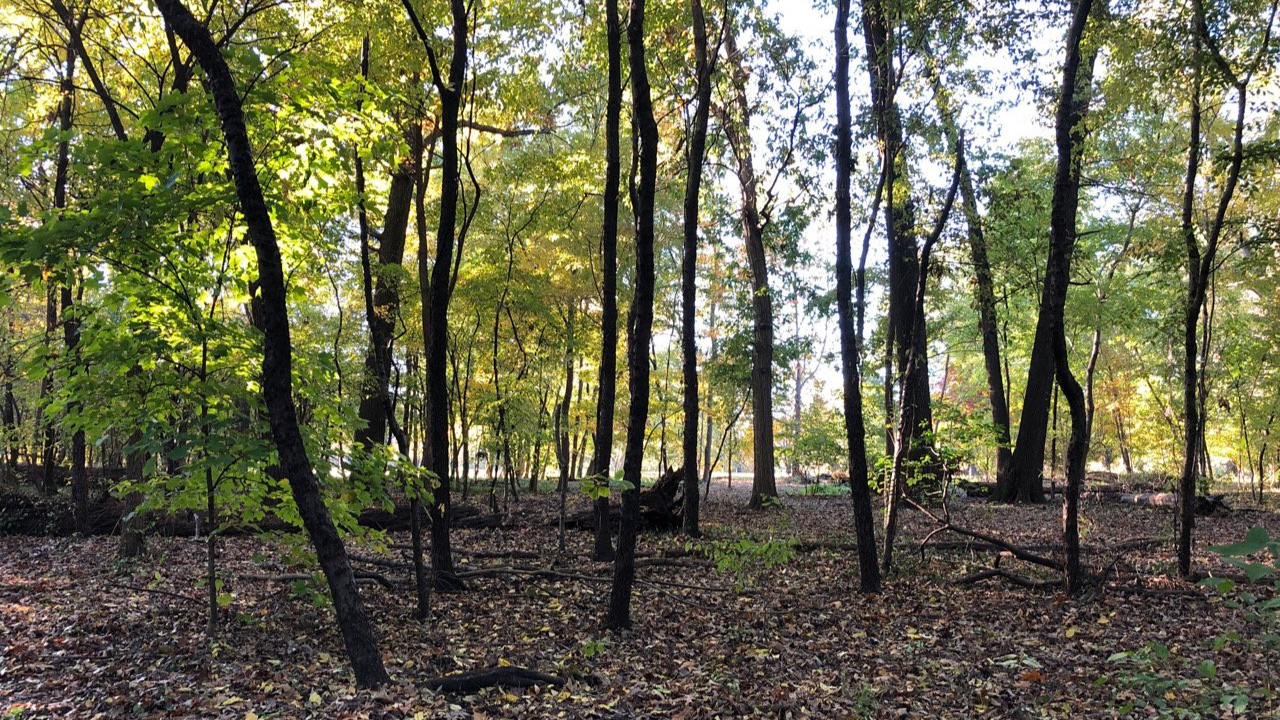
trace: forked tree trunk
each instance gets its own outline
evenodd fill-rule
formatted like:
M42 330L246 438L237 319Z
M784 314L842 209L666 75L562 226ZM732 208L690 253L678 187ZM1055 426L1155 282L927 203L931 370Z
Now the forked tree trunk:
M894 55L897 38L894 29L895 10L886 0L862 0L862 20L872 101L871 111L881 148L884 177L885 223L888 247L889 289L887 377L892 378L896 368L899 397L903 402L893 403L893 382L886 383L886 416L896 409L899 416L887 423L906 430L898 433L910 460L924 459L931 451L921 440L933 428L928 375L925 319L915 300L919 271L916 210L910 187L901 114L896 101L897 81ZM907 368L913 355L916 359L915 372L907 379ZM890 438L886 440L892 455L898 451Z
M1000 501L1041 503L1045 501L1043 472L1051 396L1055 383L1054 328L1061 323L1065 310L1066 285L1056 286L1052 279L1057 273L1069 278L1071 257L1075 244L1075 222L1079 200L1080 166L1077 147L1085 131L1083 122L1088 109L1097 45L1082 46L1082 34L1089 12L1095 8L1092 0L1074 0L1073 20L1066 39L1067 51L1057 121L1058 165L1055 176L1050 244L1018 435L1009 471L998 479L994 497ZM1067 239L1055 244L1053 240L1064 234Z
M1199 455L1207 455L1204 439L1206 394L1203 371L1203 361L1198 344L1198 324L1212 280L1221 234L1226 224L1228 212L1237 187L1244 158L1243 134L1248 106L1247 92L1253 70L1239 76L1220 51L1221 44L1211 38L1202 0L1194 0L1196 44L1193 60L1194 71L1189 150L1181 217L1187 260L1187 303L1184 316L1183 398L1184 402L1184 455L1179 487L1179 528L1177 547L1179 571L1184 576L1189 576L1196 501L1196 462ZM1236 92L1236 113L1232 137L1230 158L1213 217L1207 227L1203 253L1196 234L1194 211L1197 178L1201 152L1200 117L1204 54L1206 50L1219 71Z
M440 97L441 105L439 132L441 147L440 213L434 255L424 247L419 248L419 286L423 301L422 317L427 388L425 465L436 475L436 487L427 511L431 521L431 556L435 590L446 591L463 589L455 571L451 549L450 530L449 424L447 375L448 311L453 288L454 256L462 241L458 226L461 168L458 137L459 119L468 55L468 4L463 0L450 0L452 40L447 80L438 64L431 38L421 24L410 0L401 1L428 56L433 83Z

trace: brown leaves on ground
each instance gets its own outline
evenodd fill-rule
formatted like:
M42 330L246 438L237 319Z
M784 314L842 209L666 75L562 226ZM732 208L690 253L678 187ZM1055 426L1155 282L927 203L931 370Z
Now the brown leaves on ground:
M918 543L934 527L924 515L908 511L895 574L879 597L858 596L849 503L841 497L787 496L783 508L750 514L744 498L716 487L705 520L709 538L795 539L808 543L791 560L771 568L751 561L721 572L695 552L682 562L642 566L633 607L634 631L613 635L600 630L611 567L589 562L590 533L571 533L569 554L557 556L552 497L523 499L513 529L457 531L455 545L478 555L458 555L460 570L505 566L554 569L575 577L507 575L471 579L469 593L435 596L430 621L415 623L408 569L357 564L389 575L398 589L362 585L395 685L373 692L354 689L330 612L284 584L246 577L309 571L289 563L279 542L237 537L225 540L220 568L231 596L213 642L204 635L203 543L190 539L152 539L149 559L127 567L114 562L114 538L72 539L0 538L0 717L112 718L670 718L1014 718L1275 716L1274 672L1280 652L1264 635L1276 631L1245 608L1171 576L1173 513L1167 508L1095 503L1085 506L1086 561L1107 583L1081 599L1013 587L999 578L960 588L951 581L998 559L994 552L966 547L962 538L938 534L921 555ZM1060 512L1058 506L1015 507L970 503L953 508L953 521L1053 555ZM448 697L415 688L415 680L506 663L567 677L565 688L489 689L474 695ZM1199 519L1197 546L1236 540L1258 523L1280 535L1280 516L1253 508ZM685 554L683 538L642 536L641 553ZM1196 560L1200 572L1230 570L1203 550ZM1006 556L1000 566L1041 580L1047 576ZM510 550L538 552L536 560L485 557ZM390 549L382 559L400 563L403 553Z

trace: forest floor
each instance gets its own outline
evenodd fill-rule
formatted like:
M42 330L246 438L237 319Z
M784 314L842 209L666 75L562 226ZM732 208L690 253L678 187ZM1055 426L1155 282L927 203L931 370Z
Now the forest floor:
M961 587L954 580L992 564L997 555L949 532L936 535L920 550L934 523L919 511L906 511L895 573L876 597L859 596L849 501L839 496L787 494L781 506L758 514L745 511L745 489L716 486L703 516L708 539L688 547L679 536L645 534L639 551L655 559L663 550L673 558L640 568L633 604L634 630L619 634L600 631L611 566L589 562L590 533L570 531L567 553L559 553L552 495L521 499L507 528L454 531L460 570L494 567L552 570L577 577L503 574L471 579L466 593L433 596L433 614L424 624L410 619L414 599L401 569L361 564L385 572L397 586L361 585L395 684L375 692L355 690L331 614L302 583L274 582L260 577L301 572L283 541L234 536L223 541L220 567L229 599L213 642L207 638L202 588L204 541L188 538L153 538L145 561L125 566L114 561L115 539L0 537L0 717L11 718L712 718L957 718L1280 717L1280 646L1268 622L1235 601L1173 577L1172 508L1086 503L1082 511L1087 567L1105 580L1077 599L1051 588L1025 589L996 578ZM966 501L951 506L952 521L1052 556L1061 510L1057 504L1021 508ZM445 696L418 687L429 677L510 663L567 678L565 686ZM1196 570L1205 574L1231 571L1206 546L1239 540L1255 524L1280 535L1280 515L1231 499L1236 510L1198 518ZM1006 556L1001 567L1041 580L1055 577ZM383 560L403 562L402 550L382 549ZM353 550L367 559L380 551L369 545ZM532 557L489 557L516 549Z

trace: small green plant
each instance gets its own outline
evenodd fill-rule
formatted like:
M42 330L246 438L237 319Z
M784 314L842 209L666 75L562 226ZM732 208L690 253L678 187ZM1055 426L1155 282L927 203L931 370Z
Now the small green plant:
M1126 699L1116 710L1125 714L1141 711L1147 716L1165 719L1189 720L1230 716L1244 716L1254 696L1264 698L1270 695L1269 688L1251 692L1250 688L1218 682L1219 666L1213 658L1202 658L1197 662L1176 656L1163 643L1151 643L1139 650L1116 652L1107 661L1122 667L1114 677L1101 677L1095 684L1113 683L1119 691L1116 696Z
M774 539L759 541L744 537L737 539L712 541L704 546L719 571L729 571L740 574L749 567L761 567L767 569L789 561L795 556L795 550L789 541Z
M849 491L848 487L838 484L817 483L804 486L802 494L812 496L840 496L847 495Z
M1249 530L1241 541L1232 544L1211 546L1210 550L1221 557L1223 561L1242 570L1251 583L1261 583L1271 579L1276 590L1280 592L1280 541L1272 539L1265 527L1255 526ZM1280 608L1280 596L1260 603L1253 593L1243 592L1238 595L1238 602L1253 606L1255 610L1273 616ZM1230 594L1236 589L1237 583L1229 578L1206 578L1199 583L1223 594ZM1265 551L1270 555L1270 563L1250 561L1249 556L1257 555Z
M584 657L589 659L603 654L606 648L606 640L603 638L590 638L582 641L580 649Z

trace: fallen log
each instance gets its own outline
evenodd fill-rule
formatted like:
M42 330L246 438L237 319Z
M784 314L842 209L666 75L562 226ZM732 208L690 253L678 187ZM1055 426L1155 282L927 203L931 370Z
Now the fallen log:
M457 674L433 678L423 681L419 686L441 693L449 694L454 693L470 694L489 687L521 688L542 685L557 687L564 685L565 680L559 677L516 666L505 666L469 671Z

